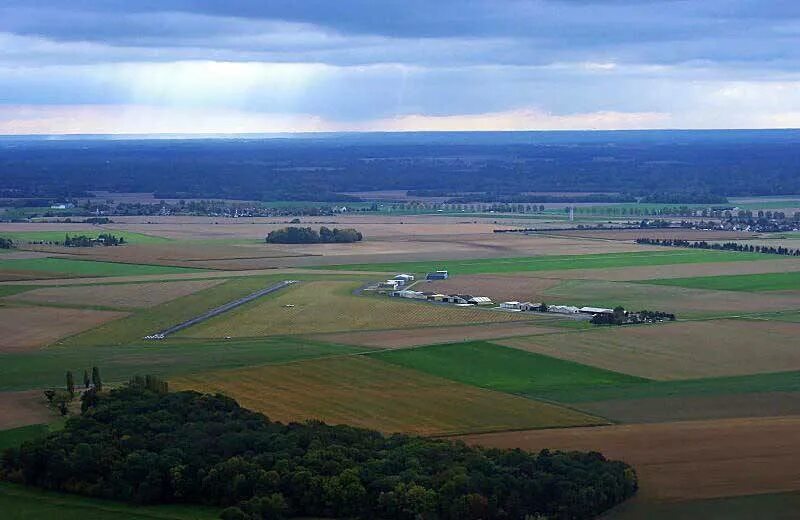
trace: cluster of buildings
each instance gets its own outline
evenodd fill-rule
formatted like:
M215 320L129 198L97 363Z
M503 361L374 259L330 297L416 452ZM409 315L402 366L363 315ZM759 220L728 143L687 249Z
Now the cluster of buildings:
M509 301L498 304L500 309L512 312L546 312L571 315L581 315L594 316L598 314L605 314L614 315L613 309L586 306L580 307L565 305L549 305L539 302L528 302Z
M395 297L405 298L440 303L447 303L454 304L458 306L482 306L493 305L493 301L490 298L482 296L475 296L463 294L450 295L432 292L427 292L408 290L399 290L390 293L390 296Z

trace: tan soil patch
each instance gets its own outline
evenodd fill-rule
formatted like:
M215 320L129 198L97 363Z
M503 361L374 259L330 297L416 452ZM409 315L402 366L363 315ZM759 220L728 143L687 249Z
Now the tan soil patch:
M415 290L436 292L446 294L469 294L475 296L488 296L496 302L513 300L522 301L542 301L542 293L558 284L558 280L545 278L523 277L513 277L502 275L464 275L453 277L447 280L420 283L415 286Z
M632 465L639 475L641 500L683 500L800 490L800 442L800 417L776 417L770 418L679 422L671 423L497 433L460 437L468 443L501 448L519 448L534 451L545 449L599 451L609 458L622 460Z
M128 313L121 312L32 306L33 307L0 307L0 352L18 352L35 349L52 343L60 338L86 330L112 320L126 316Z
M746 239L760 236L756 233L748 232L678 229L652 230L642 229L635 229L631 230L610 230L606 231L596 230L583 230L553 231L552 234L560 236L589 238L613 240L634 240L638 238L646 238L696 240L723 240Z
M550 303L564 303L613 307L621 305L630 310L646 309L673 312L680 318L718 316L722 314L733 315L745 313L800 309L800 294L753 293L686 288L651 284L580 280L568 280L546 291L545 302Z
M123 284L40 288L6 298L8 300L45 304L58 304L112 307L124 309L150 307L223 283L224 279L213 280L204 280L177 282L161 282L134 284Z
M702 396L626 399L580 403L576 407L589 413L610 419L616 422L629 423L651 423L694 420L800 415L800 392L766 392L764 393L734 394L719 396Z
M500 344L632 375L659 380L672 380L800 370L800 351L797 340L800 334L800 323L764 321L713 320L655 325L612 328L570 333L545 335L528 338L513 338L496 341Z
M35 424L41 424L50 422L58 417L56 413L49 409L41 391L39 390L32 391L10 392L0 392L0 430L15 428Z
M551 271L544 273L535 273L535 276L563 279L589 279L613 281L630 281L654 279L746 274L758 274L794 271L800 271L800 260L792 258L780 258L778 259L765 259L749 262L723 262L634 267L598 269L581 269L557 271ZM526 273L519 273L523 277Z
M399 348L433 344L525 336L558 332L564 329L542 326L526 323L499 323L492 324L450 327L432 327L412 329L403 329L379 331L354 332L314 336L314 339L328 342L382 348Z
M605 422L588 415L558 406L461 384L361 356L346 356L334 358L186 376L170 380L171 387L178 389L193 389L205 392L220 392L232 397L246 407L264 413L272 419L284 422L318 419L333 424L345 424L376 429L386 432L401 432L428 435L476 431L493 431L512 428L581 425Z

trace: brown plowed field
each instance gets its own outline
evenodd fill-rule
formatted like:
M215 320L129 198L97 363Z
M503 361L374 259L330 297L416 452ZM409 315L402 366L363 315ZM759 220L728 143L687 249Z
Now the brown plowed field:
M53 421L58 415L48 408L41 390L31 390L33 391L9 392L0 392L0 430L15 428L35 424L41 424Z
M800 490L800 417L774 417L754 419L732 419L548 430L495 433L459 437L468 443L501 448L519 448L534 451L545 449L599 451L609 458L623 460L635 468L640 478L640 500L684 500Z
M624 399L582 403L575 405L579 409L622 423L650 423L678 421L754 417L800 415L800 392L767 392L765 393L731 394L719 396L698 396L634 399Z
M42 307L0 307L0 352L20 352L36 349L47 345L65 336L71 335L92 328L108 321L126 316L125 312L102 311L64 308Z
M423 345L467 341L525 336L558 332L563 329L524 323L504 323L460 326L454 327L432 327L378 331L352 332L314 336L314 339L328 342L382 348L399 348Z
M637 326L614 328L498 340L500 344L615 371L657 380L671 380L800 370L800 349L797 344L800 333L800 323L768 321L710 320L712 321L681 322L648 326Z
M552 279L528 277L514 277L499 275L463 275L440 281L426 282L415 285L414 290L437 292L445 294L468 294L476 296L488 296L496 302L512 300L523 301L542 301L542 292L559 284L558 280Z
M125 309L144 308L154 306L213 286L222 283L225 279L176 282L165 282L64 287L51 287L32 290L12 296L5 299L42 304L101 306Z

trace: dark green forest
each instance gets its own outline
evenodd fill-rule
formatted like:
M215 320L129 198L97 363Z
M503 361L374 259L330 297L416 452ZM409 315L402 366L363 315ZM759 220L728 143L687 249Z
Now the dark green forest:
M70 140L0 139L0 197L76 197L95 189L119 192L154 192L158 198L220 198L254 200L356 201L345 192L380 190L427 190L431 193L482 193L488 199L514 194L525 202L546 202L546 195L532 196L530 192L578 192L606 198L602 193L620 193L624 199L640 195L655 203L716 203L729 196L800 194L800 130L767 130L763 131L632 131L610 132L470 132L345 134L313 137L170 140L105 140L96 137Z
M38 487L143 504L179 503L202 504L221 507L223 519L271 519L297 516L406 519L522 519L531 514L556 519L590 519L633 495L637 486L634 471L622 462L608 461L600 453L554 452L527 453L519 450L500 450L469 447L462 443L400 435L385 436L375 431L315 422L283 425L241 407L229 397L188 392L166 392L166 385L153 378L134 378L129 385L107 393L87 392L82 415L70 418L63 430L5 451L0 466L1 479Z
M330 243L351 243L363 240L363 235L355 229L350 228L340 229L336 228L332 229L322 226L318 232L309 227L289 227L270 231L265 239L266 243L295 244Z

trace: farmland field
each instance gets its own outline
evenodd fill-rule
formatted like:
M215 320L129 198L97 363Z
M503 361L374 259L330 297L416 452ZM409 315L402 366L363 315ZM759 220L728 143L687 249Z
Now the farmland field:
M219 518L219 510L197 506L170 505L156 506L133 505L105 500L88 498L77 495L42 491L27 487L4 483L0 483L0 509L3 513L3 520L27 520L49 518L64 520L106 520L110 518L117 520L210 520Z
M498 340L501 344L545 355L651 379L669 380L764 373L781 371L800 370L800 352L797 348L797 338L800 333L800 324L763 321L726 320L679 322L654 326L624 327L620 329L605 328L577 333L556 334Z
M420 262L332 265L325 268L330 269L362 270L384 272L410 272L421 273L441 269L447 269L453 274L476 274L563 270L564 269L595 269L621 267L627 267L718 262L754 261L768 259L770 255L707 250L696 250L659 248L655 250L648 249L636 252L579 255L480 259L472 260L447 260Z
M58 275L82 277L91 276L126 276L160 274L202 272L198 269L150 265L116 263L85 260L78 260L59 258L35 258L33 259L0 259L0 272L5 271L28 273L32 275L40 273L51 276Z
M475 296L486 296L491 298L495 301L541 301L541 294L559 283L558 280L552 279L529 277L513 277L506 275L462 275L452 277L447 280L440 280L427 282L423 285L419 285L420 290L450 294L469 294Z
M16 230L12 231L6 231L2 229L2 225L0 225L0 236L21 243L38 241L49 242L63 242L66 234L73 237L82 235L95 238L100 234L108 233L120 238L124 238L125 242L129 244L152 243L163 242L168 240L167 238L147 234L114 229L113 227L83 227L83 228L71 226L64 230L44 230L32 229L29 231ZM37 227L32 224L27 227Z
M32 390L19 392L0 392L0 430L3 430L50 422L57 418L56 413L47 408L45 399L40 390Z
M628 461L636 468L640 486L637 500L656 501L698 499L800 490L800 467L796 462L800 456L800 445L796 441L800 433L800 417L791 417L697 421L517 432L492 433L462 437L467 443L502 448L588 450L597 450L609 457Z
M539 395L551 392L570 391L601 388L605 386L621 387L632 386L646 382L644 379L531 353L486 342L474 342L388 351L371 355L375 358L457 381L481 387L517 394Z
M197 281L141 283L62 287L54 287L33 289L9 298L7 300L48 305L100 306L127 309L143 308L150 307L209 288L224 282L224 280L197 280Z
M354 296L351 292L359 287L359 283L336 281L312 281L302 283L274 295L251 303L180 332L179 337L250 337L280 334L303 334L376 329L389 329L412 325L417 327L469 323L493 323L525 320L530 318L517 314L498 312L486 309L460 308L381 297Z
M0 307L0 353L7 352L18 352L35 349L48 345L66 336L78 333L116 319L124 317L125 313L120 312L80 309L44 307L36 306L34 307Z
M757 292L772 291L800 291L800 272L782 272L780 273L716 276L649 280L645 283L702 289Z
M396 431L431 435L470 431L484 431L598 424L603 420L565 408L468 386L361 356L348 356L321 360L313 360L276 366L212 372L173 379L175 388L224 393L235 398L244 406L264 413L272 419L284 422L318 419L334 424L344 423L391 432Z

